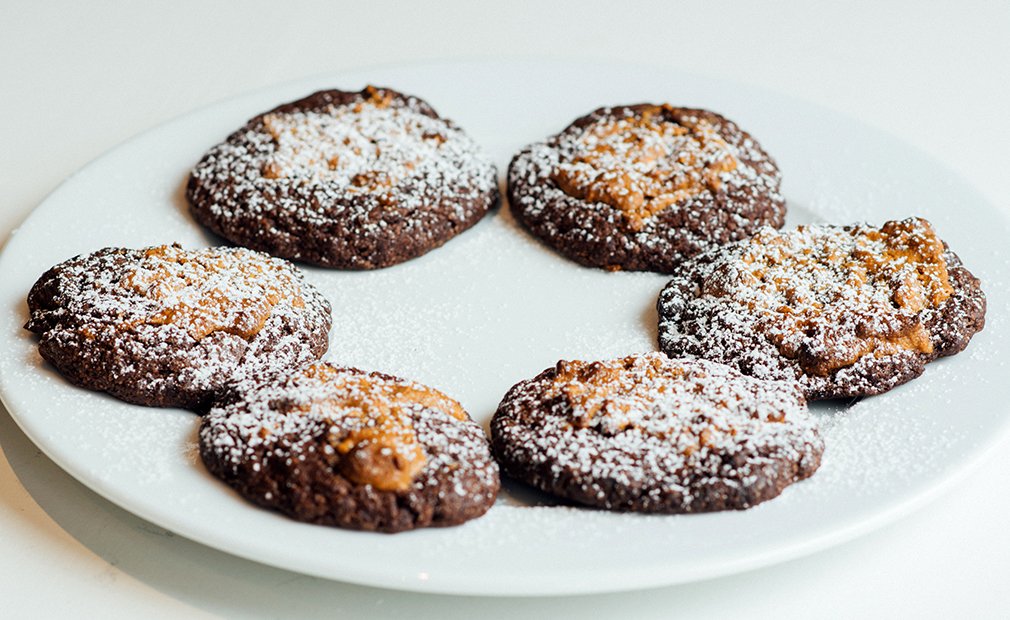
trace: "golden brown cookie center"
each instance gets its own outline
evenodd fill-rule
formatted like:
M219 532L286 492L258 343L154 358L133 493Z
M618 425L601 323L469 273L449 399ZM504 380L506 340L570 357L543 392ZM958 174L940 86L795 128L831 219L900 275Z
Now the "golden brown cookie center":
M602 121L588 127L577 143L571 160L559 163L550 176L567 195L589 202L602 202L622 211L630 228L639 231L645 220L671 205L708 190L715 191L721 186L720 174L737 168L737 160L731 149L711 124L704 120L675 122L658 118L669 106L655 106L634 117Z
M446 134L432 128L430 118L408 109L392 106L392 94L370 86L367 90L368 98L348 106L332 106L325 112L268 113L262 117L263 129L275 143L274 152L261 166L262 176L267 179L293 178L338 183L350 192L385 194L410 175L424 158L429 157L447 140Z
M555 375L546 392L547 399L563 398L570 407L567 418L574 428L594 428L607 436L633 430L640 434L660 438L686 457L701 449L714 446L739 432L738 424L731 421L741 401L741 394L731 388L728 392L725 377L711 377L698 364L687 369L681 362L670 360L659 352L606 361L560 361L556 367ZM762 413L761 420L772 424L785 420L781 409ZM751 417L746 412L740 419L740 424Z
M122 286L159 302L161 309L143 319L121 326L126 330L140 323L155 325L174 324L184 329L197 341L214 332L227 332L248 340L260 331L276 305L286 302L297 308L305 307L300 285L281 266L260 255L245 251L223 252L212 249L185 251L176 244L147 249L142 262L122 280Z
M314 364L303 371L302 377L326 385L326 397L309 405L324 418L334 420L350 420L332 428L351 426L352 430L338 434L332 432L328 437L329 444L340 458L336 465L343 475L356 484L369 485L383 491L408 489L412 479L426 464L427 459L414 430L412 411L419 408L428 408L442 411L461 421L467 417L459 403L435 390L416 383L387 380L375 376L351 373L323 364Z
M944 246L927 220L912 218L902 221L889 221L879 229L862 226L833 229L800 226L795 232L780 233L767 228L752 237L739 261L722 264L704 285L703 294L729 298L763 314L762 326L783 355L798 360L805 373L822 376L849 365L870 352L878 357L906 351L932 353L931 338L917 315L924 309L937 307L953 293L943 256Z
M631 356L621 359L606 361L558 361L555 377L548 391L548 398L561 396L571 404L570 419L575 427L584 428L593 424L595 418L604 416L622 419L616 426L621 429L628 427L627 413L643 397L642 380L650 381L662 376L673 378L683 374L679 369L671 370L663 364L662 360L654 356ZM662 394L664 390L661 385L655 394L644 394L645 399Z

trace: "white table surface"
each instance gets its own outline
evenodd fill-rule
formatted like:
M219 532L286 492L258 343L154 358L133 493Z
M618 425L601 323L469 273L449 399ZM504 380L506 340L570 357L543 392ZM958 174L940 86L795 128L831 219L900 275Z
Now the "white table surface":
M6 239L28 213L65 178L108 149L150 127L226 97L295 78L393 63L488 58L576 59L641 64L703 74L766 88L829 107L900 137L955 170L1010 215L1006 144L1010 142L1010 4L1003 2L834 2L812 7L802 2L641 2L621 8L602 2L498 2L485 7L469 2L303 2L208 2L4 3L0 16L0 239ZM263 566L201 546L134 517L77 483L37 450L4 410L0 415L0 616L16 618L475 618L670 618L884 618L1009 617L1010 605L1010 441L1004 438L957 487L914 513L864 537L794 561L725 578L629 593L547 598L493 598L423 595L348 585Z

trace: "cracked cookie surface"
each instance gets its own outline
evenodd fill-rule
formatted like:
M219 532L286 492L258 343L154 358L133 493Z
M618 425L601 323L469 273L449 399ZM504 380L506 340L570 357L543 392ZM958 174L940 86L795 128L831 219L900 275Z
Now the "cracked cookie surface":
M882 227L813 225L786 232L763 229L748 240L732 244L687 261L661 293L658 303L660 348L671 356L694 356L730 364L755 377L798 380L808 399L867 396L884 392L921 375L927 362L963 351L973 334L984 328L986 303L979 283L924 219L911 218L885 223Z
M28 304L31 318L24 327L39 335L39 352L74 385L106 392L130 403L154 406L175 406L204 412L232 381L254 376L264 376L317 359L327 350L330 319L330 304L286 261L241 248L213 248L187 251L175 244L143 249L108 248L63 262L46 272L29 291Z
M186 194L194 219L231 242L285 258L327 267L350 269L382 268L420 256L474 225L501 201L494 166L473 141L451 121L439 117L425 101L392 90L370 86L359 92L325 90L258 116L207 153L191 172Z
M780 175L774 162L753 138L727 119L710 111L661 105L643 104L600 109L578 120L549 140L528 146L513 158L508 171L508 197L513 215L527 229L557 251L583 265L600 268L670 272L685 258L746 236L762 225L778 227L784 223L785 202L779 191Z
M504 472L547 492L588 505L614 510L660 513L692 513L746 508L777 496L788 485L813 475L825 447L800 391L793 382L769 382L748 377L727 366L701 360L672 360L657 352L598 362L564 361L513 387L502 401L491 423L492 442Z
M360 530L395 532L417 528L456 525L483 514L492 506L499 489L498 468L482 428L473 422L457 402L430 387L388 375L322 363L313 364L274 381L241 389L203 418L200 430L200 452L207 468L250 501L300 521Z

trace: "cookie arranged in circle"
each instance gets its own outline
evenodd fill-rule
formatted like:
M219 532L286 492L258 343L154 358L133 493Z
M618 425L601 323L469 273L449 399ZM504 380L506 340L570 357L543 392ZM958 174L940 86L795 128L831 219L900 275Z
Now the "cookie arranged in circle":
M317 363L275 381L253 387L211 410L200 422L200 451L207 469L252 502L305 522L362 530L395 532L422 527L455 525L484 514L494 502L500 487L498 468L483 430L466 415L459 403L433 389L392 376Z
M786 233L764 228L748 240L729 245L686 262L662 292L658 302L660 348L670 356L695 356L729 364L756 378L798 380L808 399L867 396L882 393L921 375L927 362L963 351L972 336L984 327L986 300L979 283L924 219L911 218L885 223L882 227L810 225Z
M214 248L186 251L176 244L142 249L108 248L73 258L50 269L34 285L27 298L31 318L24 328L39 334L39 353L75 385L108 393L129 403L205 411L232 381L274 373L318 359L327 350L331 306L288 262L241 248Z
M744 238L763 225L783 226L786 202L779 192L780 175L776 165L751 136L720 115L704 110L644 104L600 109L576 121L548 141L528 146L513 158L508 171L508 197L513 215L534 235L565 256L587 266L612 269L671 272L685 259L723 244Z
M491 423L492 443L504 472L543 490L584 504L613 510L658 513L693 513L746 508L779 495L788 484L810 477L819 466L824 445L800 391L793 382L769 382L748 377L727 366L700 360L672 360L657 352L601 362L563 361L532 379L517 384L504 397Z
M501 201L494 166L467 135L451 121L439 117L425 101L390 90L368 87L360 92L323 91L258 116L207 153L191 172L186 193L194 219L234 243L285 258L338 269L371 269L385 267L420 256L474 225Z

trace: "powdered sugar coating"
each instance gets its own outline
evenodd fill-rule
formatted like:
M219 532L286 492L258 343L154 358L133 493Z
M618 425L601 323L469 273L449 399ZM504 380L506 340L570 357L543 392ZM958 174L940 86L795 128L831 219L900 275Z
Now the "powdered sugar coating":
M75 385L107 392L127 402L157 406L175 406L203 411L234 381L269 375L319 358L327 349L330 320L329 303L287 262L241 248L214 248L187 252L176 246L142 249L108 248L61 263L42 275L27 298L32 319L24 327L40 335L39 352ZM217 266L216 270L193 267L202 261Z
M934 235L928 222L913 218L876 228L866 225L845 226L814 225L787 232L763 229L750 238L687 261L659 296L659 347L669 355L702 357L736 366L743 372L760 378L798 380L808 399L862 396L881 393L921 375L926 362L962 351L973 334L984 327L985 297L976 278L963 268L959 259Z
M383 374L319 364L326 372L297 372L265 384L248 386L233 401L214 408L203 418L200 430L201 454L208 469L253 502L280 511L296 519L324 525L389 532L419 527L453 525L481 515L493 504L499 489L498 469L482 429L467 416L454 401L422 385ZM345 472L357 452L340 448L347 441L360 442L364 431L375 428L392 409L411 430L412 439L423 451L424 464L403 488L381 490L373 485L357 483ZM395 452L398 440L389 443L389 450Z
M301 292L301 285L288 265L277 261L264 260L250 252L224 252L214 249L185 251L178 245L149 248L137 266L125 276L121 284L144 297L159 303L158 311L144 316L141 321L152 325L175 324L185 329L194 339L199 340L216 331L225 331L249 340L259 332L277 305L282 304L298 309L306 307Z
M591 505L617 510L674 513L746 508L778 495L786 485L811 475L818 466L824 445L800 391L793 382L767 382L744 376L732 368L702 360L671 360L661 353L648 353L605 362L565 362L511 388L491 422L492 442L505 471L548 492ZM599 381L600 371L609 378Z
M761 225L781 226L784 222L785 200L779 192L780 175L775 164L751 136L726 119L709 111L644 104L600 109L580 119L546 142L531 144L514 157L508 171L508 195L513 214L528 229L564 255L586 266L670 272L687 257L744 237ZM644 196L646 203L666 195L677 200L642 218L604 202L592 202L567 194L557 183L558 174L575 171L599 179L613 173L596 168L622 154L618 148L590 166L585 163L588 148L600 145L593 132L623 122L634 128L645 113L652 114L665 126L678 124L689 131L687 136L656 137L655 143L637 150L662 152L668 161L657 166L669 169L671 176L657 196ZM623 169L635 192L657 184L646 177L655 174L656 162L629 162ZM699 143L690 136L697 128L709 136ZM636 142L642 137L632 131L627 138Z
M494 166L473 141L449 120L439 118L425 102L387 89L368 88L358 93L326 90L257 117L206 154L192 171L186 194L196 219L231 241L280 256L329 267L367 269L383 267L419 256L473 225L500 201Z

